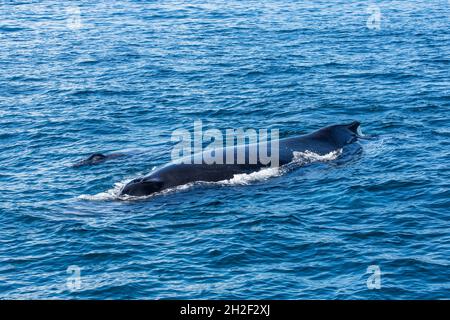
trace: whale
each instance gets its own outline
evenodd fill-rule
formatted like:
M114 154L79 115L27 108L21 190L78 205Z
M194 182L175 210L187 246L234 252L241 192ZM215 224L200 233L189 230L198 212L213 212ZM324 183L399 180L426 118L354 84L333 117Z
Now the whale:
M87 158L80 161L72 165L72 167L76 168L84 166L93 165L95 165L104 162L108 160L117 158L125 156L125 154L119 153L104 154L100 153L94 153Z
M247 144L220 149L216 152L222 152L224 156L232 152L235 161L239 153L246 155L243 162L210 163L205 161L205 151L193 155L183 161L174 161L162 166L145 176L134 179L126 184L120 191L120 196L148 196L166 189L195 182L215 182L232 179L236 174L247 174L258 171L271 165L261 159L258 152L255 161L250 161L250 153L254 150L259 150L260 145ZM278 158L277 166L283 166L292 162L296 152L304 152L309 151L322 156L338 150L348 145L356 142L360 137L360 122L354 121L347 124L330 125L308 134L279 139L276 147L266 144L272 156L277 154Z

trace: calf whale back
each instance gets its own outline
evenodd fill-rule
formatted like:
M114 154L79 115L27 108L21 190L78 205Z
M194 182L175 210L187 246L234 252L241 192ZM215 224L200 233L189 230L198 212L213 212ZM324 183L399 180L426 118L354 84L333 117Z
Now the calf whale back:
M86 159L80 161L72 165L73 168L80 167L90 165L94 165L107 161L107 160L125 156L124 154L118 153L114 153L105 155L101 153L94 153Z
M243 152L246 154L244 163L214 163L210 164L203 161L205 152L193 155L188 162L176 162L170 163L154 171L147 176L135 179L126 184L122 189L120 195L141 196L146 196L164 189L199 181L209 182L213 182L231 179L237 174L256 172L263 168L269 166L258 157L256 162L249 162L249 154L252 149L252 145L239 145L237 146L221 149L224 155L231 150L236 160L238 152ZM347 145L357 141L358 135L359 122L355 121L349 124L332 125L321 129L309 134L282 139L280 139L277 148L271 148L269 143L267 146L271 154L277 154L279 160L277 165L281 166L292 162L294 157L294 152L301 152L310 151L320 155L324 155L342 148ZM196 159L200 159L200 161L193 161Z

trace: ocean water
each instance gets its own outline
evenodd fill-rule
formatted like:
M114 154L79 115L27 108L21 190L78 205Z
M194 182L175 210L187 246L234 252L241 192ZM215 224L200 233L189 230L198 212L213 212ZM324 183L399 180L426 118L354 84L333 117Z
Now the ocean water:
M450 3L446 1L272 1L37 1L2 1L0 16L0 299L174 299L435 299L450 298L450 165ZM266 171L216 184L187 186L151 198L131 201L117 200L117 191L126 181L147 173L170 160L172 131L179 128L192 129L194 120L202 120L205 128L279 128L281 138L306 133L330 124L361 120L363 132L375 138L360 141L361 152L339 162L341 156L313 159L309 164L286 173ZM128 154L98 165L75 168L70 166L96 152Z

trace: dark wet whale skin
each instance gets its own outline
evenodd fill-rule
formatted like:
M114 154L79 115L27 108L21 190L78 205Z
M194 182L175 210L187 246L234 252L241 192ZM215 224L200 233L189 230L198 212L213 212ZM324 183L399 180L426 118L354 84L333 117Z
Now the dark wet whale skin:
M165 189L198 181L212 182L230 179L237 174L256 172L262 168L271 166L260 161L259 156L255 164L248 163L248 153L251 148L249 145L233 146L234 160L239 150L245 147L246 163L242 164L211 164L203 163L195 164L191 161L183 163L170 163L144 177L132 180L121 191L121 195L140 196L145 196ZM299 152L310 151L320 155L324 155L341 148L356 141L359 137L357 131L360 123L356 121L349 124L334 125L326 127L309 134L279 140L279 146L278 150L270 149L270 143L268 144L269 154L279 153L279 166L287 164L293 160L294 152ZM203 155L202 154L192 155L190 161ZM223 148L222 150L225 160L225 155L228 149Z
M124 154L118 153L114 153L106 155L99 153L94 153L86 159L80 161L72 165L73 168L80 167L90 165L94 165L107 161L107 160L125 156Z

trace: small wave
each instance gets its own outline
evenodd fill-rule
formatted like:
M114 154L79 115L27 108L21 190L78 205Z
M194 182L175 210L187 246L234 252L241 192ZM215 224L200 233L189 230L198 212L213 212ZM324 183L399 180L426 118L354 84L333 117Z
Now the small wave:
M4 26L0 26L0 31L5 32L16 32L26 30L26 28L17 26L12 26L2 25Z

